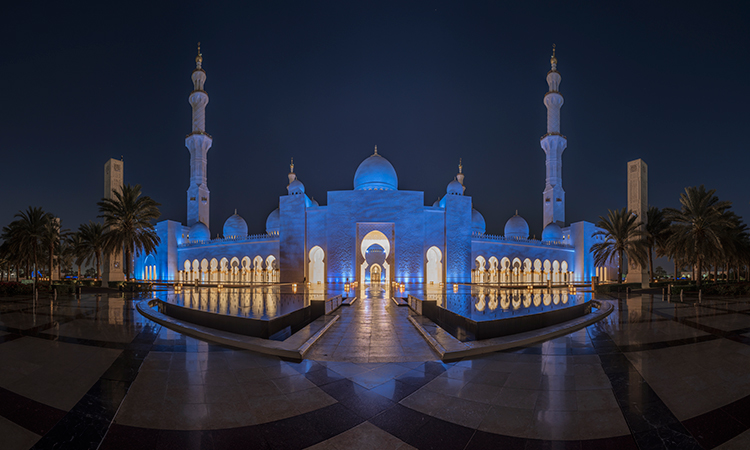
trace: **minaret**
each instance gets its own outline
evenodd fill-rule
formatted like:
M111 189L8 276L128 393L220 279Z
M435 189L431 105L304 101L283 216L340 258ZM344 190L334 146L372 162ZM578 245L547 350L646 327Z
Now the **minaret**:
M546 79L550 90L544 95L544 103L547 109L547 132L541 139L540 143L546 155L546 183L543 195L543 228L553 221L561 227L565 227L565 193L562 186L562 154L567 145L567 139L560 132L560 110L564 102L563 97L558 90L561 78L557 68L557 60L555 54L555 47L553 44L553 54L551 58L551 69L548 73Z
M210 192L207 186L207 154L212 144L212 137L205 132L205 108L209 100L207 93L203 90L206 76L202 66L202 55L200 49L200 43L198 43L198 54L195 59L196 67L191 76L194 88L189 97L189 101L192 107L192 132L185 138L185 144L190 152L190 185L187 193L188 201L187 226L189 227L200 221L209 227Z

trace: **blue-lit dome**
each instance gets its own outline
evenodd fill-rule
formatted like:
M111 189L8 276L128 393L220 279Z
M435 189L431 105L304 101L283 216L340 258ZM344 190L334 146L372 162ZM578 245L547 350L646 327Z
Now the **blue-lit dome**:
M248 226L245 220L240 216L236 212L226 220L223 227L223 234L224 238L235 237L246 237L248 234Z
M280 228L280 212L279 207L269 214L266 223L266 232L270 234L275 232L279 232Z
M464 186L458 181L455 179L449 183L447 187L447 194L452 195L463 195L464 190Z
M529 227L527 222L520 216L517 213L507 221L504 230L504 236L507 238L520 238L527 239L529 235Z
M210 240L210 232L208 227L203 223L199 221L189 228L189 241L205 241Z
M375 154L371 155L360 164L355 174L354 181L354 190L398 190L398 178L395 170L388 160L378 154L376 149Z
M295 179L288 185L287 190L288 188L288 194L291 195L304 194L305 190L303 183L298 180L299 179Z
M472 209L472 231L475 233L484 234L486 229L485 220L480 212L475 209Z
M546 226L542 232L542 241L563 241L563 233L561 228L555 223L551 222Z

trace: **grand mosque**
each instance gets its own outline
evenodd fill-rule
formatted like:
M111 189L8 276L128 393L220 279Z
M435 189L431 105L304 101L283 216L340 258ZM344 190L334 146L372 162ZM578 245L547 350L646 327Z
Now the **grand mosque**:
M466 195L461 163L454 179L447 184L445 196L426 207L423 192L399 190L397 171L377 149L361 163L354 173L353 190L327 192L327 204L321 205L305 194L305 186L297 177L291 163L286 195L279 197L279 206L268 215L265 233L250 235L244 218L235 213L224 222L222 236L212 239L209 224L210 193L207 183L207 156L213 140L205 130L205 111L209 96L204 89L206 75L200 50L192 76L193 88L189 98L192 109L192 131L184 141L190 153L190 182L187 194L187 224L167 220L157 223L156 229L161 241L156 252L135 258L136 278L177 282L230 283L309 283L313 286L323 286L328 283L421 283L438 286L448 283L469 283L505 285L560 284L591 281L592 276L607 277L608 268L595 266L590 249L593 242L594 224L583 221L567 224L565 220L565 193L562 186L562 155L568 142L560 131L560 111L564 101L559 89L561 79L554 51L546 78L550 90L543 96L547 112L547 132L539 142L546 155L546 182L542 200L544 224L541 240L530 239L528 223L517 213L506 222L503 236L486 235L484 216L472 206L472 198Z

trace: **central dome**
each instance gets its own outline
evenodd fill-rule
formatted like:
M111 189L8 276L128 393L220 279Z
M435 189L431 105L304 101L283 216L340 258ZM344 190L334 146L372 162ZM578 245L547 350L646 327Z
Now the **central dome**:
M395 170L388 160L378 154L376 149L375 153L363 161L359 166L355 174L354 181L354 190L397 190L398 186L398 178Z

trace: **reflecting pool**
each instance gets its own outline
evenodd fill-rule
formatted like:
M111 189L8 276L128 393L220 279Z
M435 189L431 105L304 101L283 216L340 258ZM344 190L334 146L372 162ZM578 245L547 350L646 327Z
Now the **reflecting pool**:
M185 287L180 290L172 290L156 295L167 303L196 310L224 315L263 320L270 320L310 306L311 300L325 300L326 291L320 291L297 289L290 286L265 286L254 288L249 288Z

